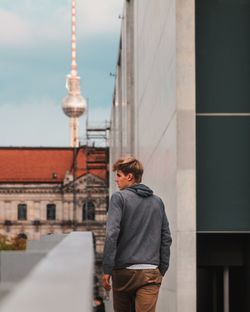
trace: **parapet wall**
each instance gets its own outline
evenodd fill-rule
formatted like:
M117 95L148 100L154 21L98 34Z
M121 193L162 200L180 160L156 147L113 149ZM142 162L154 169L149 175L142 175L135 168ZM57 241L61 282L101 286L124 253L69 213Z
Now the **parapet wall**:
M92 239L92 234L89 232L72 232L70 234L58 237L51 236L41 240L41 248L39 248L39 242L30 244L27 251L7 254L7 252L1 254L1 264L0 271L2 272L3 264L9 273L5 273L5 278L0 280L8 291L8 285L12 285L10 293L0 302L0 312L21 312L19 311L32 312L79 311L92 311L93 272L94 268L94 253ZM14 273L16 269L19 270L19 275ZM8 262L7 259L14 260ZM20 268L24 267L23 272Z

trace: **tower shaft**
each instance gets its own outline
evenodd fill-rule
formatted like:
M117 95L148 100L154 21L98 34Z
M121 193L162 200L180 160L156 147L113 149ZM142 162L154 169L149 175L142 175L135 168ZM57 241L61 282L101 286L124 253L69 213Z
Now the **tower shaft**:
M73 147L79 147L79 122L78 118L74 117L71 117L70 120L70 146Z

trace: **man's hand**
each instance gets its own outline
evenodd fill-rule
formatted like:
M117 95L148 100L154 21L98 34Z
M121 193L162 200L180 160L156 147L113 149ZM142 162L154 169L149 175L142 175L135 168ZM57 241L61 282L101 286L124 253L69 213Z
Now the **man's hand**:
M111 275L107 274L104 274L102 277L102 284L106 291L110 291L111 287L110 281Z

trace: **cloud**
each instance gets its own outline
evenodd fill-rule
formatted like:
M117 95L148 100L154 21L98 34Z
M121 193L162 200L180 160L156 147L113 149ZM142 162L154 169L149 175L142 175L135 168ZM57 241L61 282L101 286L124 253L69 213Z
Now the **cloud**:
M24 44L30 41L32 32L32 30L29 24L22 17L17 14L13 12L0 9L0 40L1 46L6 45L17 45Z
M35 103L26 101L26 102L19 101L18 105L6 104L0 106L0 114L1 118L0 129L0 146L69 146L70 138L69 119L63 112L60 104L48 98L44 98ZM105 123L105 120L108 120L110 116L110 109L107 107L89 107L89 125L93 127L103 127ZM84 142L85 135L86 115L84 115L80 118L79 129L79 135L82 142Z
M44 99L32 106L33 103L28 102L22 103L20 101L18 106L10 104L0 105L0 115L2 116L0 126L0 131L2 134L0 137L0 146L69 146L69 137L68 120L62 111L60 105L56 105L51 99Z
M70 1L44 1L35 1L27 0L22 2L22 6L18 6L18 1L12 1L12 5L0 10L0 40L2 45L35 45L39 42L55 41L69 41L70 35L70 22L71 8ZM77 25L78 39L95 35L99 35L119 33L120 27L120 21L117 16L121 13L123 0L82 0L77 2Z
M88 35L97 34L110 33L114 33L119 32L120 24L121 22L118 17L122 12L122 6L123 0L91 0L85 0L78 3L79 26L78 26L80 34Z

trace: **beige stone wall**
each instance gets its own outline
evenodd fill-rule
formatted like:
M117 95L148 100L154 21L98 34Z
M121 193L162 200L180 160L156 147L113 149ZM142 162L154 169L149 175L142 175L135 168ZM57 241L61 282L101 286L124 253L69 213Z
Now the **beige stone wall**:
M164 200L173 236L173 242L170 268L163 282L159 299L158 311L165 311L192 312L196 311L196 225L195 180L195 49L194 26L194 0L157 0L153 1L145 0L125 1L125 6L120 57L116 80L116 90L114 102L117 107L130 114L131 110L126 101L121 100L127 94L130 87L124 76L134 77L133 92L133 117L128 124L116 114L115 127L115 133L123 131L123 139L119 141L112 140L111 153L111 161L127 152L132 140L135 147L129 149L144 162L145 172L143 182L151 187ZM134 40L134 46L133 67L127 60L132 51L127 49L128 37L132 33ZM123 31L127 28L127 21L131 21L131 11L134 17L133 31ZM110 136L114 138L114 127ZM125 142L125 137L129 138L131 142ZM111 191L115 189L114 183Z
M55 185L36 184L32 185L22 184L2 184L0 190L0 234L6 234L9 236L15 236L21 233L25 233L29 239L39 239L44 235L51 233L67 233L72 231L72 226L66 225L62 226L62 221L73 220L73 196L71 192L64 192L59 184L58 186L61 191L55 190ZM103 250L105 230L106 214L106 200L107 192L102 187L102 182L95 178L91 178L95 183L91 192L91 197L95 205L95 221L83 221L83 206L87 198L86 187L84 178L76 186L77 191L76 198L77 205L76 218L78 223L77 230L82 231L93 231L96 237L97 253L101 254ZM27 220L18 220L18 204L23 203L27 205ZM56 204L56 220L47 220L47 204ZM42 225L36 226L33 224L33 220L40 220ZM12 225L5 225L6 220L12 221Z

